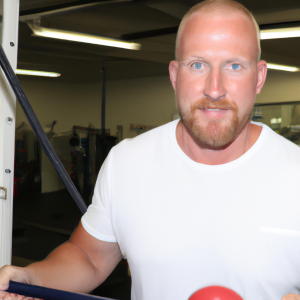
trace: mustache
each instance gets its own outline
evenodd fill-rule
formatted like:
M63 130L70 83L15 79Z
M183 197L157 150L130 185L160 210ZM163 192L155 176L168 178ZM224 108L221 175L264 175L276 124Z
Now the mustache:
M220 100L215 100L213 101L206 97L200 99L191 106L191 111L193 112L197 109L220 109L236 111L239 109L235 103L236 102L229 101L228 99L224 98Z

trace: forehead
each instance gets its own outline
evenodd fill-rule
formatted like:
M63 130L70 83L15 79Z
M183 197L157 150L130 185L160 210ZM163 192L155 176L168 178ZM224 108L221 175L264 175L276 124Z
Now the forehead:
M205 51L218 56L227 51L229 55L237 55L256 56L258 49L256 29L254 24L250 19L250 18L241 13L237 12L223 11L217 11L219 12L194 13L187 19L181 31L178 47L178 55L180 60L183 59L192 54L201 56Z

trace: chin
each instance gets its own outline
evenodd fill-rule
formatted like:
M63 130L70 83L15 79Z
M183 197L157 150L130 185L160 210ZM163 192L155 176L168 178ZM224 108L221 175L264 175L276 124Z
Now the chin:
M186 119L182 119L184 125L195 142L202 148L213 150L221 150L226 148L234 142L239 135L242 130L249 121L248 115L241 120L238 119L237 115L232 117L232 118L220 121L215 121L204 124L198 122L192 118L188 120Z

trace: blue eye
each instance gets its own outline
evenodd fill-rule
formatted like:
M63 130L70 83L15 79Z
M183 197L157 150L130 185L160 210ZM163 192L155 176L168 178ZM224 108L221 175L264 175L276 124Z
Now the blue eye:
M201 63L197 62L195 64L194 62L192 66L197 70L203 69L201 68L203 67Z
M240 65L238 64L233 64L232 67L233 70L237 70L240 69Z

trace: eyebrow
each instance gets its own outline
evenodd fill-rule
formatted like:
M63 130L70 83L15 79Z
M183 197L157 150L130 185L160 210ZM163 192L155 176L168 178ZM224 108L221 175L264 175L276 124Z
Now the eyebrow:
M203 57L193 56L189 57L189 58L179 61L179 63L186 63L188 61L198 59L196 60L202 61L206 61Z
M248 59L242 58L234 58L236 59L232 59L225 61L225 64L236 63L241 63L245 66L249 67L253 62L251 61L246 60Z
M242 61L242 62L246 63L246 60L242 58L235 58L225 61L225 63L230 63Z
M184 60L185 61L186 60L193 59L206 60L202 57L196 56L192 56Z

